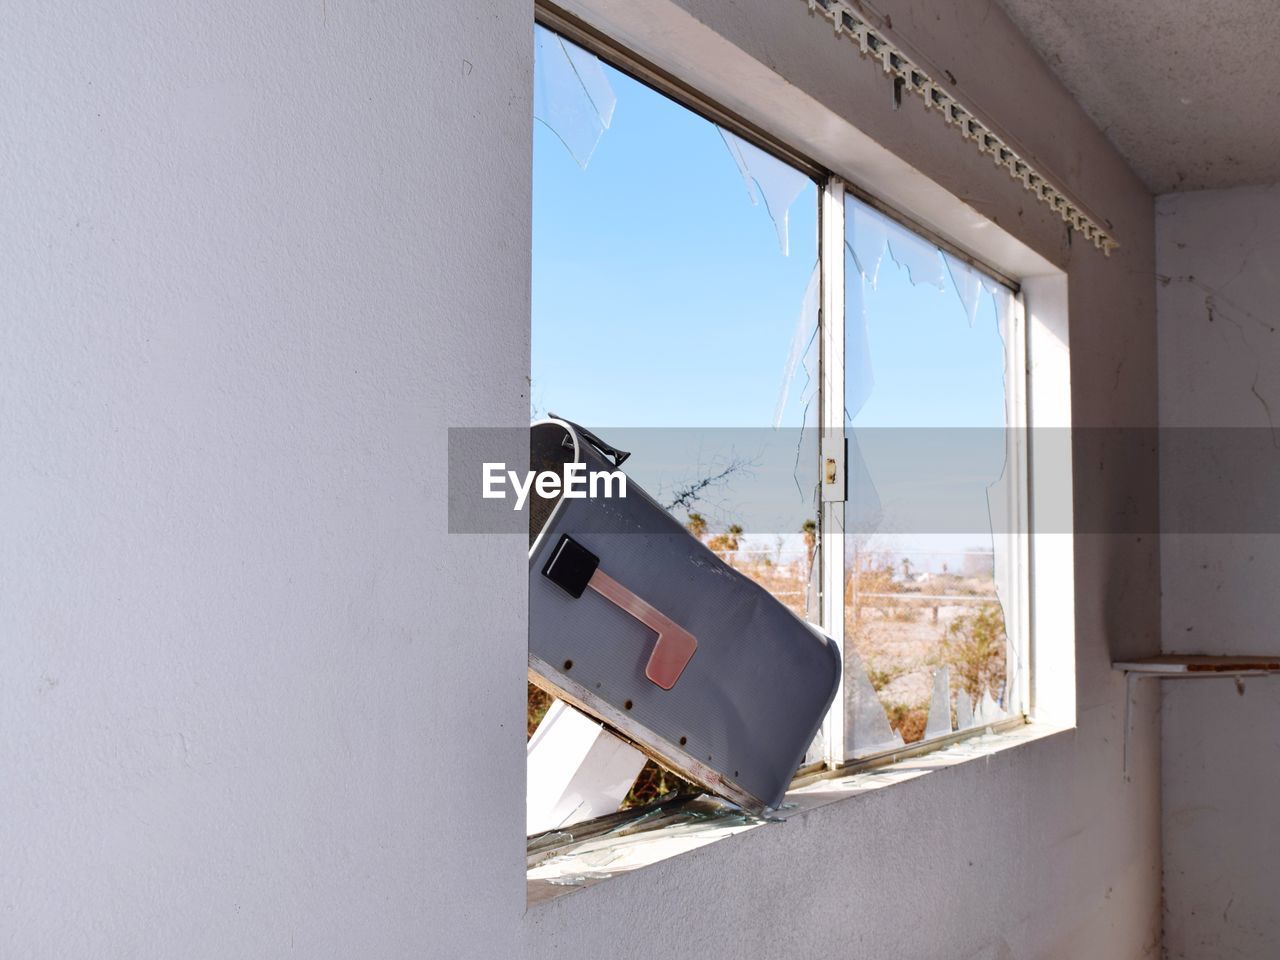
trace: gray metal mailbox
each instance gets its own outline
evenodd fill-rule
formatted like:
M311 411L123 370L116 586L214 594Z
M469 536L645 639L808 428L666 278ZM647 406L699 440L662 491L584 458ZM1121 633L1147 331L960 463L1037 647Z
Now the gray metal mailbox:
M531 681L601 721L650 756L703 787L755 812L777 806L818 730L837 689L841 661L834 643L759 586L718 558L629 478L625 497L530 497L529 672ZM613 471L627 457L581 428L562 419L535 423L531 432L532 469L562 472L565 463L582 463L587 471Z

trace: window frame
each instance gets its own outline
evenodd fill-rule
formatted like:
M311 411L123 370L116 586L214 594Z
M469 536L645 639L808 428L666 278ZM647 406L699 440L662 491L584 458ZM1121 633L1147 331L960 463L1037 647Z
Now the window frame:
M723 105L673 74L631 50L615 39L547 0L535 0L534 22L570 40L611 66L709 121L745 139L808 175L817 185L820 195L825 183L832 179L839 179L835 173L803 151ZM843 189L878 212L1019 294L1022 288L1021 282L996 266L940 235L924 224L872 193L845 179Z
M844 758L844 670L834 701L823 722L824 758L798 768L792 782L793 788L828 776L848 774L883 766L987 733L1011 730L1033 722L1035 706L1032 517L1030 370L1028 359L1029 311L1022 284L991 264L945 238L873 194L844 179L787 142L776 137L574 15L544 0L535 0L534 22L564 37L616 69L707 120L739 136L806 174L818 190L818 257L820 273L819 433L821 437L844 440L844 284L845 194L850 195L906 229L1009 289L1013 295L1013 314L1005 356L1007 429L1014 439L1010 449L1017 480L1009 485L1017 530L1006 533L1013 571L1013 595L1004 619L1018 651L1017 708L1005 719L854 758ZM818 510L819 623L844 655L844 537L826 533L843 528L844 501L821 501Z
M1017 703L1011 705L1010 716L994 723L924 739L900 747L850 758L845 756L846 740L844 701L846 694L843 671L835 698L823 724L824 754L822 761L805 765L797 773L796 782L808 782L816 774L851 773L884 765L955 743L984 732L1014 729L1032 719L1031 604L1032 588L1029 422L1028 314L1022 289L972 257L966 261L1011 290L1013 309L1004 356L1006 427L1014 482L1009 484L1009 515L1016 518L1015 529L997 535L1007 539L1006 552L1014 571L1011 596L1004 612L1006 631L1019 652L1015 668ZM820 437L843 446L848 434L845 425L845 284L846 192L865 203L862 191L854 191L840 178L830 173L820 191L819 246L822 293L819 321ZM843 535L827 533L844 529L846 500L824 500L820 504L819 534L820 626L837 644L843 657L845 646L845 547ZM892 217L902 226L950 253L936 238L910 225L909 217ZM888 215L892 210L882 203L866 204Z

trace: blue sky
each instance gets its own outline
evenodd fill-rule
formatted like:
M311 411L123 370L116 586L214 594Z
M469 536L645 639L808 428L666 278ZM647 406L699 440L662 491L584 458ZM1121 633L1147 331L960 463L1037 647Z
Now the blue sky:
M550 410L602 426L769 427L805 286L817 259L816 186L809 187L790 209L790 256L782 256L773 224L764 205L753 206L737 168L715 126L613 69L605 68L618 100L611 128L605 131L586 170L582 170L559 139L540 122L534 123L533 296L532 402L538 411Z
M714 125L607 65L603 68L617 105L584 171L549 127L535 120L531 399L535 414L554 412L599 429L641 427L771 427L803 297L817 258L817 187L810 183L789 209L790 256L784 256L766 206L752 203L739 169ZM854 427L1004 426L1003 354L992 297L983 294L973 328L945 270L942 289L911 282L906 269L884 256L874 289L864 286L874 387ZM663 460L668 482L679 472L670 450L631 461L643 485L657 484L656 473L644 479L644 463ZM797 371L783 425L799 426L802 372ZM811 505L797 493L787 511L811 516ZM849 350L861 342L851 316ZM851 284L860 285L851 255L847 258ZM788 516L781 529L797 530L799 520ZM700 449L702 460L718 454ZM756 496L740 484L742 497ZM858 366L850 356L850 378Z

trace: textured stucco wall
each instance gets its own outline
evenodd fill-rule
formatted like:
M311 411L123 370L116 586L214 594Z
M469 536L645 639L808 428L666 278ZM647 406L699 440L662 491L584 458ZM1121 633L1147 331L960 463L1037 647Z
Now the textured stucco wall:
M527 414L530 10L527 4L285 2L212 7L145 1L96 9L18 3L0 11L6 165L0 415L0 781L0 953L15 957L182 956L577 957L881 955L946 958L1135 957L1154 947L1159 931L1159 744L1151 695L1139 700L1132 782L1121 779L1122 682L1108 669L1111 654L1151 652L1158 636L1158 557L1149 538L1091 536L1077 544L1077 730L859 799L525 910L523 867L524 548L519 538L448 537L442 494L446 426L522 424ZM1150 198L991 4L884 3L896 30L955 74L960 85L1109 219L1125 246L1109 260L1066 238L1062 224L911 100L895 114L882 76L795 0L645 2L651 37L668 25L710 27L1069 271L1076 423L1155 422ZM1077 464L1077 510L1154 505L1154 460L1125 466Z
M1182 0L1146 0L1140 3L1116 3L1106 0L996 0L1052 64L1054 71L1155 193L1268 183L1280 173L1280 127L1261 118L1274 118L1274 101L1280 90L1280 63L1273 55L1275 37L1280 33L1280 8L1267 0L1217 0L1211 18L1188 18Z
M527 423L530 11L525 3L253 2L208 5L140 0L122 5L6 4L0 15L0 93L4 112L0 386L0 951L5 958L417 957L436 955L513 955L522 911L524 566L520 541L445 535L446 425Z
M1166 458L1161 494L1168 503L1162 549L1164 642L1167 651L1224 654L1277 652L1277 583L1280 578L1280 534L1234 531L1185 534L1187 518L1219 511L1222 500L1240 498L1243 478L1259 480L1258 516L1271 511L1280 456L1267 437L1280 410L1280 186L1166 195L1156 204L1161 423L1169 428L1219 428L1209 434L1229 449L1248 443L1246 467L1224 473L1218 463ZM1172 960L1207 960L1226 957L1268 958L1280 955L1280 918L1276 913L1276 864L1280 859L1280 838L1271 827L1280 784L1277 732L1280 728L1280 678L1248 679L1241 697L1230 680L1164 683L1163 752L1166 949Z

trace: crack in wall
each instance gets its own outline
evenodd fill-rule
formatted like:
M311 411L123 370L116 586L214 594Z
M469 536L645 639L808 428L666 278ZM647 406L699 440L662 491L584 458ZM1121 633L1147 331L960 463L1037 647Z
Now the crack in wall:
M1271 408L1266 399L1257 389L1257 385L1261 370L1261 364L1259 363L1252 382L1250 388L1251 393L1255 396L1263 408L1269 424L1273 447L1280 450L1280 440L1277 440L1276 428L1272 414Z
M1233 313L1240 315L1268 334L1274 334L1278 331L1276 326L1222 295L1221 288L1204 283L1191 274L1175 276L1156 274L1157 281L1164 287L1176 282L1192 286L1203 292L1207 323L1213 324L1220 318L1231 324L1237 331L1244 349L1252 355L1256 354L1257 348L1247 335L1244 324ZM1271 435L1273 447L1280 450L1280 439L1270 403L1258 388L1262 370L1262 360L1255 360L1254 376L1249 388L1250 392L1263 408ZM1224 286L1227 286L1240 276L1244 268L1243 262L1240 268ZM1222 309L1221 303L1226 303L1229 310Z

